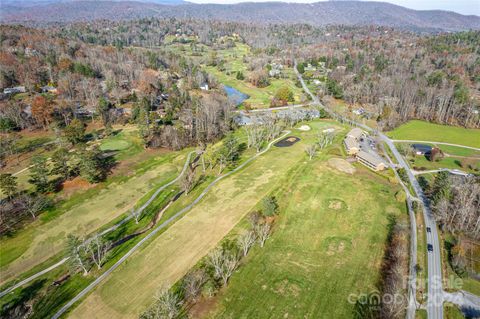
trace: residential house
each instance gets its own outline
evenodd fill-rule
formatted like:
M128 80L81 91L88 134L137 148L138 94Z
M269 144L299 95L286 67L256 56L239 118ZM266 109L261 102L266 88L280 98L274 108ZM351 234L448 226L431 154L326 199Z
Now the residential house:
M3 93L6 94L11 94L24 93L26 92L26 88L23 86L16 86L18 87L6 88L4 89Z
M414 150L416 155L426 155L430 154L432 150L432 146L425 144L413 144L411 145Z

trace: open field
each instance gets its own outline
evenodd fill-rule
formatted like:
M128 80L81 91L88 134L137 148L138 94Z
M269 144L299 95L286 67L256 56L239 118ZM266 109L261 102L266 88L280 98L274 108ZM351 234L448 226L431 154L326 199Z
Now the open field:
M458 127L435 124L417 120L412 120L385 134L393 139L406 140L418 140L425 141L442 142L463 145L480 148L480 129L469 129Z
M102 187L93 188L81 194L73 196L53 211L42 214L39 219L27 228L18 232L11 237L2 238L0 242L0 255L1 283L5 283L14 276L27 270L60 252L63 248L66 236L70 233L82 236L91 233L105 224L118 217L132 207L146 193L154 187L170 180L180 171L186 157L186 152L171 153L152 159L146 163L139 164L133 175L120 177Z
M406 218L404 203L397 202L394 197L396 188L364 168L351 175L339 172L328 167L325 162L326 155L296 169L289 182L274 193L279 199L280 213L271 237L263 249L258 246L254 248L238 271L232 277L228 287L220 293L216 308L206 318L352 318L354 306L347 301L349 294L367 293L375 291L384 252L389 217Z
M294 132L295 136L302 137L302 141L289 148L272 148L243 169L215 185L202 201L161 235L132 255L130 259L113 273L69 315L73 318L134 318L150 304L156 291L165 284L172 284L179 279L211 249L267 194L289 179L290 170L305 160L304 146L306 141L314 137L313 132L304 133ZM319 120L314 126L323 127L331 124Z
M471 160L471 168L467 165L461 165L465 160L460 159L452 157L446 157L438 161L433 162L429 160L423 156L416 156L413 162L409 161L411 167L415 169L421 168L427 170L432 170L444 168L453 169L458 169L467 172L474 173L478 173L480 169L480 159L476 160Z

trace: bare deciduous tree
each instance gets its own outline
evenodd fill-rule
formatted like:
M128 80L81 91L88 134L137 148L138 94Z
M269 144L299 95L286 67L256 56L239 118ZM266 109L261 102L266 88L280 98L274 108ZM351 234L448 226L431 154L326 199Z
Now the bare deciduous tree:
M222 263L221 273L221 277L223 281L223 284L226 285L228 281L229 277L230 278L237 267L238 263L238 259L237 255L230 252L225 254L224 253L223 265Z
M249 250L253 245L254 244L256 239L255 236L255 232L251 230L248 230L240 235L238 238L238 244L241 249L243 253L243 256L246 256Z
M187 274L184 279L183 284L186 299L191 301L196 302L199 295L201 291L202 287L207 280L207 275L203 269L197 269Z
M146 312L141 315L141 318L148 319L171 319L176 318L180 313L182 302L179 296L166 287L164 287L156 293L154 298L154 302L149 308Z
M271 227L270 224L266 223L263 224L259 225L258 225L255 231L261 247L263 247L270 234Z
M95 234L89 241L87 246L87 250L92 260L98 268L96 269L100 269L106 260L108 256L108 252L111 247L111 243L104 240L99 234Z
M40 194L35 196L31 195L25 195L24 198L25 208L27 212L31 215L33 219L36 219L36 214L51 205L51 201L49 198L45 196Z
M138 224L141 216L141 210L139 209L135 209L133 206L130 211L130 216L131 214L132 218L134 218L136 224Z
M190 191L191 191L195 184L195 168L190 165L189 164L181 179L181 187L187 196Z
M67 251L69 259L68 261L72 270L76 272L79 270L82 270L84 275L88 275L90 266L88 261L86 248L83 242L77 237L73 235L68 235L67 240Z
M317 145L315 144L313 144L306 147L305 146L305 151L309 157L310 160L312 160L312 159L316 154L317 149Z

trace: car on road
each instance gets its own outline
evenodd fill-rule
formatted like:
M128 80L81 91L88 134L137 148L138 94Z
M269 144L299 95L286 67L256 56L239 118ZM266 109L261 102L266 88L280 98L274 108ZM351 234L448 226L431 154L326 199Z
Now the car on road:
M430 233L431 232L431 228L429 227L426 228L427 233Z
M427 246L427 250L428 252L432 252L433 250L433 245L432 244L428 244Z

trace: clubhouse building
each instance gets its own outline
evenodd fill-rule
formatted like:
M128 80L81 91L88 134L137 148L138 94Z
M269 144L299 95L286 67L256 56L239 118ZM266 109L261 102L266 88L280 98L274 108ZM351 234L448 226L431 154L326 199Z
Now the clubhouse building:
M379 171L384 170L387 166L382 159L378 157L378 155L367 152L363 150L360 144L360 140L366 135L365 132L358 128L354 128L347 134L343 142L345 148L348 155L352 155L361 163L371 169L375 171Z

